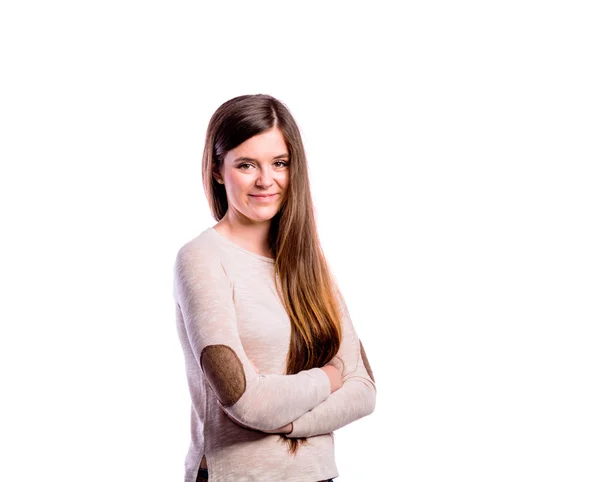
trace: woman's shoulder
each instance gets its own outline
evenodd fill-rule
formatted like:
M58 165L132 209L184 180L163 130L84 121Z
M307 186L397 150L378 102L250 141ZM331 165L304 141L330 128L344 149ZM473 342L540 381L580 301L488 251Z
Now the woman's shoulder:
M177 249L176 256L176 260L177 264L184 264L192 260L199 261L214 262L220 258L220 247L218 241L215 237L212 228L207 228L192 238L187 240Z
M179 251L186 250L190 250L215 247L216 245L216 240L213 233L213 228L208 227L192 238L188 239L180 245Z

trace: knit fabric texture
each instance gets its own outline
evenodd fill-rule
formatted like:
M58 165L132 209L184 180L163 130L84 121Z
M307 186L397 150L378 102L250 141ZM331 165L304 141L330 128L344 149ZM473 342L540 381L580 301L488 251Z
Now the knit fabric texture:
M343 387L331 394L328 375L318 367L286 376L286 360L291 334L290 320L276 290L274 260L242 248L211 227L183 245L178 251L173 269L173 291L177 330L183 351L191 402L191 439L184 465L185 482L195 482L201 461L206 456L210 482L272 481L313 482L338 477L334 453L333 431L373 412L375 408L376 386L372 370L341 293L336 291L342 314L342 341L338 354L329 362L342 372ZM286 437L308 437L309 445L301 445L295 455L289 454L287 444L273 431L291 422L294 430ZM258 367L260 373L255 372L250 360Z

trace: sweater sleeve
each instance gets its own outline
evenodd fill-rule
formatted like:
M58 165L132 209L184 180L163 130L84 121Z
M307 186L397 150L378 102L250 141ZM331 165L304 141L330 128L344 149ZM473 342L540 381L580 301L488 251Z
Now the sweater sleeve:
M319 368L312 368L293 375L263 374L256 373L244 351L239 334L233 297L233 287L218 256L187 243L178 251L174 267L174 297L181 312L186 332L195 358L224 412L235 422L248 428L262 431L273 430L285 425L316 406L330 395L330 383L327 374Z
M353 325L347 306L341 294L338 290L338 299L340 304L342 316L342 340L339 351L330 364L336 366L342 373L342 387L333 393L324 401L292 422L292 431L286 436L291 438L306 437L329 433L365 416L370 414L375 410L376 392L375 379L364 348Z

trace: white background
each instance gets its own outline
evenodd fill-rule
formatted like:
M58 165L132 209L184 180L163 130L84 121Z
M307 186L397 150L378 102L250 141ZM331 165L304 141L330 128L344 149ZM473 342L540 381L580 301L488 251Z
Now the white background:
M213 224L201 184L201 157L207 120L221 103L243 93L269 93L286 103L299 123L307 150L320 235L379 384L375 413L335 432L339 481L600 481L599 349L600 241L599 144L600 122L600 19L591 2L564 1L442 2L246 2L3 2L0 11L0 205L2 210L0 336L0 481L180 481L189 438L189 402L182 355L175 329L171 270L178 247Z

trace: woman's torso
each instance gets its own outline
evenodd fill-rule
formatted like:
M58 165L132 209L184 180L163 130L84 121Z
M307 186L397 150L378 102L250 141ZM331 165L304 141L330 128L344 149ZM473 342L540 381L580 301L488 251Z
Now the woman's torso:
M262 481L314 482L338 476L334 454L334 443L332 433L308 438L308 445L300 446L295 456L289 455L287 443L278 434L268 434L243 428L231 421L222 409L196 361L186 334L181 311L177 309L177 321L181 343L184 352L192 405L191 412L191 441L185 464L185 482L195 482L201 460L205 457L206 463L212 482L227 481ZM287 353L291 334L290 320L276 291L273 259L250 252L236 245L212 228L208 228L190 242L194 249L209 250L219 257L232 287L232 293L240 339L247 357L254 362L262 374L285 374Z

